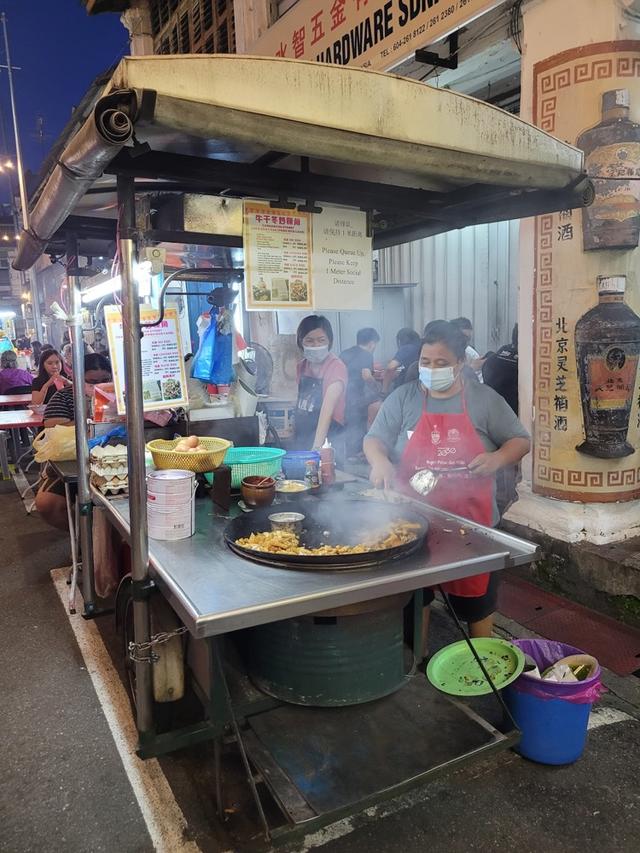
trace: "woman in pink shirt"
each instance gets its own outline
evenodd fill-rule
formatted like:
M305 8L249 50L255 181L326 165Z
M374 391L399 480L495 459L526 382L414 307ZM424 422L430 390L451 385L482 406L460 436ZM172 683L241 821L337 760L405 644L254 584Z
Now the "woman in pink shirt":
M297 343L304 356L297 369L298 385L298 397L295 415L295 444L298 449L319 449L327 438L333 444L344 429L345 409L345 394L347 382L347 369L343 362L330 351L333 344L333 330L328 320L323 316L311 315L302 320L297 329Z

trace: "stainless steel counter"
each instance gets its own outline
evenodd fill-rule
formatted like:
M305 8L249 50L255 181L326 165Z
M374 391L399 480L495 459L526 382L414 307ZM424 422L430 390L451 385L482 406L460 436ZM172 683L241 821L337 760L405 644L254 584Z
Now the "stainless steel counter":
M195 536L175 543L150 539L149 550L152 576L193 636L200 638L411 590L481 573L529 563L535 558L537 546L513 536L474 524L413 502L412 510L422 511L429 520L428 554L418 554L374 568L349 571L301 571L273 568L248 561L230 551L222 539L227 517L219 515L209 499L197 501ZM125 538L129 537L129 507L127 498L107 499L94 490L93 497L96 504L106 507L114 524Z

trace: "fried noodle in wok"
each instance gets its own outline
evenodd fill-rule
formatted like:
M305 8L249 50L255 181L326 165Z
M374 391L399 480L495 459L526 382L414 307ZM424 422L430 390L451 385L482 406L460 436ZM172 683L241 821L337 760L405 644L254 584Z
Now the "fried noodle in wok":
M419 524L401 520L387 534L372 540L353 545L324 545L314 548L307 548L300 545L300 540L297 534L287 531L270 531L259 533L253 533L247 537L237 539L235 544L246 549L265 553L307 556L331 556L367 553L371 551L388 550L413 541L417 538L417 532L420 528Z

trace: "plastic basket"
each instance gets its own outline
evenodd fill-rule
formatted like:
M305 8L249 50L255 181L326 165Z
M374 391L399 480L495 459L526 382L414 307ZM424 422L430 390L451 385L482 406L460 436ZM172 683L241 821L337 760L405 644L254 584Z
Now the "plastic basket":
M226 453L232 446L232 442L223 439L212 437L199 437L199 443L207 452L190 453L177 451L174 449L182 439L167 440L157 439L148 443L147 448L151 453L154 465L158 470L177 469L192 471L196 473L210 472L221 465Z
M231 466L231 484L233 488L239 488L244 477L251 476L275 476L280 472L285 451L277 448L261 447L234 447L228 450L224 458L225 464Z

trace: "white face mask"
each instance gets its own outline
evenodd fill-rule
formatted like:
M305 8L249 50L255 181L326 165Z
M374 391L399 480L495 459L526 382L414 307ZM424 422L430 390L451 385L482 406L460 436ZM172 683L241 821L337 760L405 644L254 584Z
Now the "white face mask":
M437 391L445 391L451 388L457 378L454 367L450 366L439 368L432 368L419 366L419 378L424 387L430 390Z
M329 353L329 345L322 345L320 346L304 346L303 349L305 359L311 363L319 364L325 361Z

